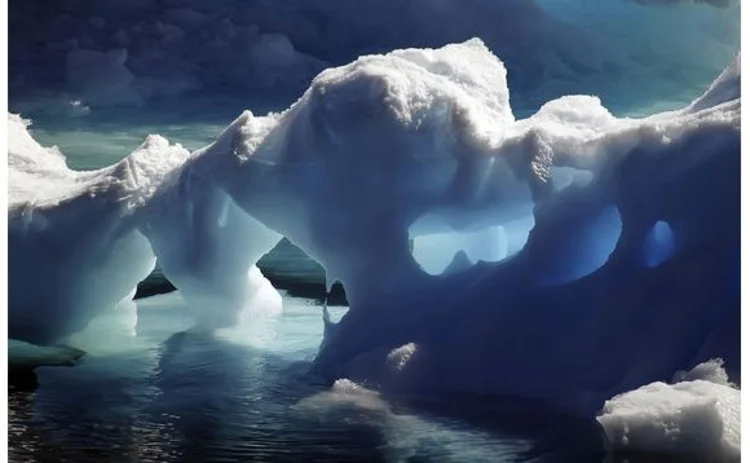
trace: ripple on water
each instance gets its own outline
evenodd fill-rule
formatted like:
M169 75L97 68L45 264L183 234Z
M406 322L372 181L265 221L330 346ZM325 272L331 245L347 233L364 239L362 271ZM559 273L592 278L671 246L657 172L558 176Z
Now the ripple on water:
M314 355L322 333L321 308L299 298L285 298L285 313L262 326L276 334L260 346L237 335L209 335L189 331L189 318L177 293L139 300L138 349L129 344L121 353L110 347L101 353L91 352L76 368L39 367L37 387L9 390L9 454L11 461L67 461L79 463L102 461L171 462L192 461L383 461L392 462L569 461L571 448L549 449L527 436L507 432L506 427L494 427L437 411L431 406L394 405L374 392L355 388L333 388L308 374L309 361ZM570 443L578 461L601 461L597 435L593 448ZM333 308L339 316L347 309Z

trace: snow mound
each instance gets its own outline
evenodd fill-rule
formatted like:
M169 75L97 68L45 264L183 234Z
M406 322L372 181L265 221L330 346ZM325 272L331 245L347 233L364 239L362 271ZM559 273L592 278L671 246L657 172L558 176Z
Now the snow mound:
M660 382L649 384L617 396L607 401L597 419L604 429L609 450L616 451L633 451L700 456L723 461L739 461L741 436L740 419L740 391L726 385L701 379L694 379L670 385ZM700 365L695 369L722 369L716 362Z

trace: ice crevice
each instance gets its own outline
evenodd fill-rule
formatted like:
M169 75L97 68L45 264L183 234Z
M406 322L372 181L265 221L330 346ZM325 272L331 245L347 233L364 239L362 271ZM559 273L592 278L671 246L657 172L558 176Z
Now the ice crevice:
M522 395L592 414L610 396L671 375L714 356L725 358L729 372L739 371L738 339L731 327L739 312L734 253L739 247L739 148L740 118L739 65L731 64L704 95L685 109L638 119L616 118L593 96L567 96L549 102L528 119L515 119L510 103L504 65L478 38L436 49L412 49L362 57L347 65L322 71L301 98L283 113L260 116L244 111L213 144L192 153L155 135L120 163L94 172L68 170L61 152L34 142L20 116L9 115L10 206L9 211L10 336L47 345L80 331L99 313L117 305L160 262L168 279L181 291L200 325L212 329L236 324L250 311L279 312L282 299L254 264L284 236L323 265L330 281L342 281L352 308L338 325L328 321L315 369L329 378L365 378L386 388ZM652 268L643 264L643 247L652 226L663 219L681 242L667 260ZM422 264L414 247L437 233L454 253L432 271ZM596 239L604 240L588 261L579 254ZM566 169L572 180L562 187L559 180Z

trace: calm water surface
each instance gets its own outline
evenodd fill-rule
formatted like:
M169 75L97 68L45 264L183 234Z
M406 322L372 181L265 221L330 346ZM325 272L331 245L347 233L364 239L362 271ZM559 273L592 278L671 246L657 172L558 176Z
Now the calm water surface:
M210 335L190 331L191 320L178 293L144 299L138 302L137 335L88 333L86 344L91 350L77 367L38 367L38 386L11 387L9 410L10 461L113 461L154 462L191 461L385 461L389 462L538 461L601 461L603 457L595 428L556 420L532 410L504 409L480 401L444 402L440 405L385 399L370 391L339 390L308 374L309 363L315 354L322 332L321 308L310 300L286 297L284 313L276 318L259 318L250 325ZM342 316L346 308L333 308L334 316Z

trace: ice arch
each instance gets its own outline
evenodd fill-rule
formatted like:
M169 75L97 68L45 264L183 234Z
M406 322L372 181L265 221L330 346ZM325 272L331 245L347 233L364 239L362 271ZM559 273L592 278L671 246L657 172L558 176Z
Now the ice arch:
M152 271L158 256L166 276L178 286L200 325L210 329L236 324L253 309L273 314L281 309L280 296L254 265L282 237L258 222L236 206L231 198L195 172L184 168L190 153L158 136L151 136L130 156L113 166L90 172L78 172L68 169L63 156L55 149L44 149L28 134L26 121L12 114L8 119L10 182L9 232L9 329L11 337L41 344L54 343L84 329L99 314L113 309L126 298L132 298L136 285Z
M172 146L162 137L149 137L144 144L122 162L96 172L73 172L66 168L64 157L54 148L44 149L32 139L26 128L27 123L17 116L10 115L8 120L9 178L9 280L9 333L13 337L36 343L50 343L84 328L97 313L112 309L132 292L136 285L154 268L155 258L148 240L136 227L136 211L151 198L161 173L152 176L153 170L165 169L184 160L189 153L179 146Z
M731 67L703 97L684 111L639 120L614 118L595 97L569 96L548 102L531 118L516 121L511 110L503 65L478 39L433 50L401 50L385 55L364 57L349 65L323 71L297 103L283 113L259 117L247 112L237 119L214 144L191 154L159 137L151 137L138 151L117 165L91 173L67 170L61 154L45 150L32 140L19 120L11 118L13 147L11 151L11 239L13 315L21 307L18 320L56 303L31 300L22 289L32 278L23 274L21 262L64 261L63 255L48 246L44 257L22 246L27 240L47 240L64 247L63 223L70 224L72 237L98 232L78 241L79 246L106 249L127 236L145 250L126 254L140 257L130 280L123 279L123 288L104 299L115 303L130 292L132 286L153 263L152 251L163 261L166 271L197 307L214 307L199 317L210 323L233 323L238 308L246 306L256 288L266 287L253 269L254 262L284 235L325 266L330 281L342 280L353 302L407 289L420 272L409 251L409 226L428 214L458 230L504 227L508 251L495 253L495 258L517 252L525 244L533 204L549 204L560 191L553 187L555 173L570 168L593 176L640 144L656 143L704 125L733 124L734 105L717 110L729 118L699 108L718 108L731 98L736 67ZM43 292L54 296L76 285L67 282ZM81 275L84 263L72 263L64 274ZM35 188L56 179L57 191ZM77 256L91 255L92 250L82 248ZM94 203L104 211L95 215ZM44 278L47 286L58 279Z
M734 204L738 182L730 176L739 152L739 66L731 66L702 97L685 109L641 119L617 119L593 96L569 96L548 102L531 118L516 120L510 106L503 64L478 39L433 50L405 50L362 58L348 65L323 71L299 100L283 113L264 116L242 113L214 143L191 154L155 135L121 163L95 172L71 172L59 152L39 147L18 117L10 116L10 335L37 342L54 342L121 301L153 267L154 255L163 261L166 272L189 299L197 318L209 328L236 322L243 310L279 301L254 264L283 234L324 266L330 279L343 281L352 308L338 324L329 324L315 368L330 377L352 372L362 359L374 359L410 342L421 347L400 373L419 386L434 385L461 391L517 394L579 406L583 391L607 396L674 371L699 354L732 353L721 335L734 313L733 274L735 210L710 207L716 203ZM632 263L649 227L657 217L666 217L679 233L691 266L710 266L717 275L701 282L703 292L670 293L674 304L652 309L648 290L638 290L638 305L608 299L616 308L597 306L599 291L622 292L616 284L624 274L636 279ZM410 226L426 215L461 231L503 227L509 254L521 248L517 258L495 264L477 265L451 275L427 276L413 260L409 247ZM592 180L584 186L556 189L551 177L559 166L590 172ZM612 259L589 277L543 289L536 284L551 268L554 279L582 275L603 264L616 242ZM688 282L694 272L678 273L669 261L654 269L649 285L661 285L675 275ZM641 345L643 325L658 335ZM618 361L598 362L600 350ZM686 329L672 330L674 319L680 319ZM585 260L573 250L595 251ZM723 245L709 253L706 243Z
M207 329L234 326L253 312L272 314L281 312L281 297L259 270L255 264L282 239L281 235L269 229L239 208L231 197L191 169L184 169L176 179L176 187L164 190L153 201L150 208L142 214L142 228L149 239L165 275L180 291L192 310L199 325Z

